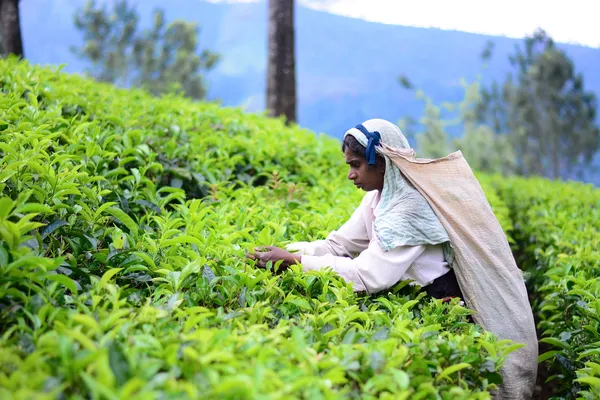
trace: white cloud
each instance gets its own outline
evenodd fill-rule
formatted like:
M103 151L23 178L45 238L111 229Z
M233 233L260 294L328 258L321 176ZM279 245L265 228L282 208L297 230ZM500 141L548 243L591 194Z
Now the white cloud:
M557 42L582 44L587 46L600 47L600 25L597 21L600 10L600 0L570 0L566 2L535 0L506 0L500 1L466 0L333 0L326 1L312 0L299 0L305 5L338 14L383 23L426 27L430 27L520 38L532 33L538 27L542 28Z
M570 0L566 1L550 0L374 0L296 0L297 4L345 16L364 19L370 21L391 24L425 27L435 27L443 29L521 38L532 33L539 27L545 30L556 42L571 43L600 48L600 24L597 19L600 14L600 0ZM252 2L261 0L208 0L212 2Z

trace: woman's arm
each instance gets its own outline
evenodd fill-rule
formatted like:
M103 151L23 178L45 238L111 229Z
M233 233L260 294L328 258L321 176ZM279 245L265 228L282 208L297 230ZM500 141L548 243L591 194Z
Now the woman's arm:
M399 246L387 252L383 251L375 239L364 252L354 259L328 254L320 256L308 255L302 255L300 261L304 272L330 267L336 272L347 282L352 282L354 291L366 291L370 294L386 289L396 284L406 272L411 265L425 250L425 246Z
M248 257L257 261L257 266L264 268L269 261L275 263L281 260L283 270L293 264L301 264L303 272L307 272L311 270L318 270L330 267L347 282L353 283L353 291L366 291L370 294L384 290L394 285L401 280L411 266L426 250L426 246L399 246L385 253L377 241L373 240L366 250L362 251L358 257L352 258L345 256L337 256L333 254L315 255L306 255L292 254L285 250L270 245L265 253L257 250L254 254L247 254Z

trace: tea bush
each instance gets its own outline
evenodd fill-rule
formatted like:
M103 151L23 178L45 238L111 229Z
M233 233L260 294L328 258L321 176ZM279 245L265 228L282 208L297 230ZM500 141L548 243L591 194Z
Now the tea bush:
M302 273L298 265L282 273L257 268L243 256L255 246L321 238L345 221L362 196L349 182L338 141L298 128L285 128L282 122L207 103L193 103L173 95L155 99L138 90L122 90L10 58L0 61L0 191L0 397L5 398L262 398L336 398L487 399L500 380L499 367L515 346L467 322L468 311L454 300L450 304L428 298L404 281L379 296L356 295L351 286L329 270ZM491 202L507 232L511 225L506 208L489 184L485 184Z
M522 253L520 265L530 274L529 289L533 296L533 307L539 321L540 341L548 346L550 350L539 356L540 362L545 362L553 373L548 379L557 387L560 398L599 399L600 395L600 259L600 190L589 185L573 182L567 183L553 182L538 178L514 178L507 180L496 179L494 183L511 210L515 229L512 234L519 246L515 247Z

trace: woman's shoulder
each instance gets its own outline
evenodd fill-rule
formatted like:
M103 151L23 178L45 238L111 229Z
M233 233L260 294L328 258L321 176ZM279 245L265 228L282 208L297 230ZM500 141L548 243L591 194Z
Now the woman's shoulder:
M361 201L361 206L365 207L366 206L374 208L378 203L380 198L380 194L378 190L374 190L367 192L363 197Z

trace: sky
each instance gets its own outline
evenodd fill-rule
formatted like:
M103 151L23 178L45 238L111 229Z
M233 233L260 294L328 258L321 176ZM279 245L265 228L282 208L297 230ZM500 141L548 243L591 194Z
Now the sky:
M296 0L298 4L340 15L368 20L373 22L422 27L434 27L450 30L457 30L475 33L521 38L534 32L537 27L544 29L556 42L583 45L600 49L600 0L441 0ZM257 2L262 0L208 0L214 2Z

